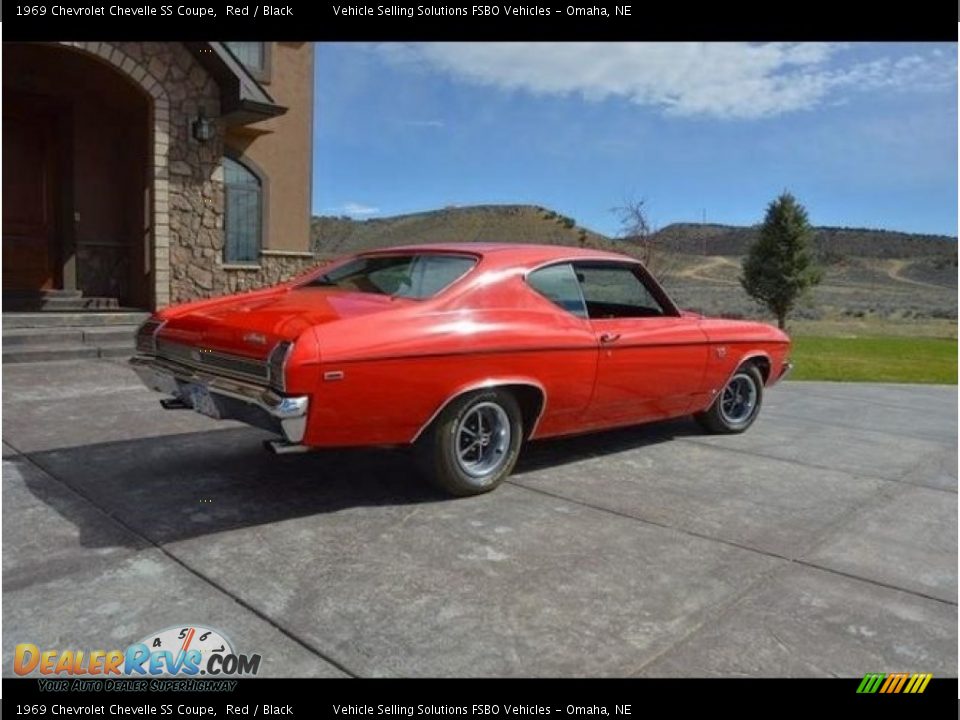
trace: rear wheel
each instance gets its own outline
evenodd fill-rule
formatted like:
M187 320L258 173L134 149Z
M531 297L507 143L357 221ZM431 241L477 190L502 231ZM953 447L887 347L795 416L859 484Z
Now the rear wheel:
M469 496L487 492L498 486L511 472L519 455L523 431L521 410L514 396L505 390L492 389L473 392L456 399L447 406L418 441L415 448L418 465L430 481L441 490L457 496Z
M728 381L718 394L714 402L707 411L693 415L698 423L709 432L727 434L744 432L755 420L761 407L763 396L763 378L757 367L751 362L740 367Z

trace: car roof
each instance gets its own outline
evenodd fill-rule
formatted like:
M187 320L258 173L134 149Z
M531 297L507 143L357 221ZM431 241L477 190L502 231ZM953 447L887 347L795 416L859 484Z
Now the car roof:
M627 255L600 250L560 245L513 243L449 242L451 243L413 244L386 248L360 253L360 255L390 254L413 252L452 253L464 253L482 256L487 263L502 266L534 266L554 261L584 259L602 259L622 261L637 261Z

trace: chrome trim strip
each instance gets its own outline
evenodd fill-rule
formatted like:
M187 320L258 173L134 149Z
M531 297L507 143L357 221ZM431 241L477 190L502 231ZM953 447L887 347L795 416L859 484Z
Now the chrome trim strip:
M547 260L523 270L522 277L524 284L531 290L541 295L528 281L529 275L536 271L553 265L569 263L571 266L577 263L601 263L631 265L639 268L642 278L638 278L647 291L650 292L650 288L643 278L650 280L655 287L667 302L667 309L674 312L660 317L683 317L681 309L667 292L660 281L656 278L652 274L640 260L629 256L615 256L614 257L590 256L562 259L555 259ZM656 301L660 302L655 293L651 293ZM581 318L589 323L591 318Z
M294 342L286 340L280 340L273 348L268 355L266 364L268 379L272 387L282 392L286 390L286 366L290 356L294 349ZM281 353L281 356L278 369L276 366L274 357L277 353ZM277 369L277 373L273 372ZM279 377L275 377L278 373Z
M770 384L771 386L780 382L787 378L787 377L792 371L794 367L793 363L789 361L785 361L782 366L781 372L777 378Z
M268 382L269 378L269 368L266 362L259 359L217 351L161 338L156 338L156 352L157 358L168 362L219 375L221 374L240 379ZM201 357L219 358L228 363L248 364L262 370L262 375L235 370L212 363L193 360L190 354L195 351L201 353ZM164 346L170 347L174 352L164 354Z
M161 376L169 387L169 381L203 385L209 392L241 401L256 406L279 420L284 433L290 442L299 443L305 435L307 414L309 406L309 396L281 396L271 388L211 374L196 371L185 366L178 366L162 359L138 355L130 359L129 364L148 388L161 392L165 391Z
M140 347L140 338L145 328L149 325L154 325L149 337L151 347L149 349L151 352L156 353L159 332L167 322L164 320L160 320L152 316L147 318L144 322L140 324L134 334L135 348L137 352L143 352Z
M737 364L718 388L709 388L709 394L712 399L730 382L733 377L742 366L749 361L759 358L765 359L771 366L771 377L773 373L773 369L771 359L765 352L759 350L740 358ZM773 384L768 377L763 387L769 387ZM719 343L710 342L707 347L712 347Z
M422 434L448 405L463 394L477 390L513 385L522 385L534 388L540 391L543 397L543 401L540 411L525 439L533 439L537 428L546 410L548 398L545 388L539 383L530 379L522 378L509 379L497 378L492 378L460 388L446 399L418 430L409 443L414 444Z

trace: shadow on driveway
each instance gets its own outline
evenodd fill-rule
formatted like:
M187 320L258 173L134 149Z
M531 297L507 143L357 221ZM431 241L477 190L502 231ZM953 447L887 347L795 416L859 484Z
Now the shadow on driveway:
M30 460L136 532L159 544L361 506L406 505L436 502L458 502L432 488L417 473L409 449L345 449L276 456L263 449L261 442L269 436L254 429L242 428L95 444L30 454ZM514 474L518 476L567 464L589 457L609 455L699 433L691 421L677 421L583 436L530 443L524 449ZM80 543L87 547L116 546L117 534L105 534L96 514L76 512L76 505L47 490L45 478L34 473L23 473L29 491L80 529ZM26 464L27 460L17 455L7 461ZM129 547L139 544L129 536Z

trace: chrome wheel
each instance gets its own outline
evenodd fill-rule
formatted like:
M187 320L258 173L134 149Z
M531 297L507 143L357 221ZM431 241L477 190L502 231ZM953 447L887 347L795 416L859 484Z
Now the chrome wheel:
M758 391L755 379L752 375L745 373L737 373L723 389L719 404L720 414L724 421L732 425L738 425L749 420L753 414L757 405Z
M511 424L508 414L499 404L492 402L482 402L473 406L464 414L455 430L455 448L457 466L466 474L474 478L483 478L489 475L494 475L508 457L511 444Z
M438 415L416 443L414 457L422 472L440 489L454 496L473 496L488 492L499 486L512 470L518 458L524 435L522 410L514 394L502 388L490 388L466 392L449 403Z

